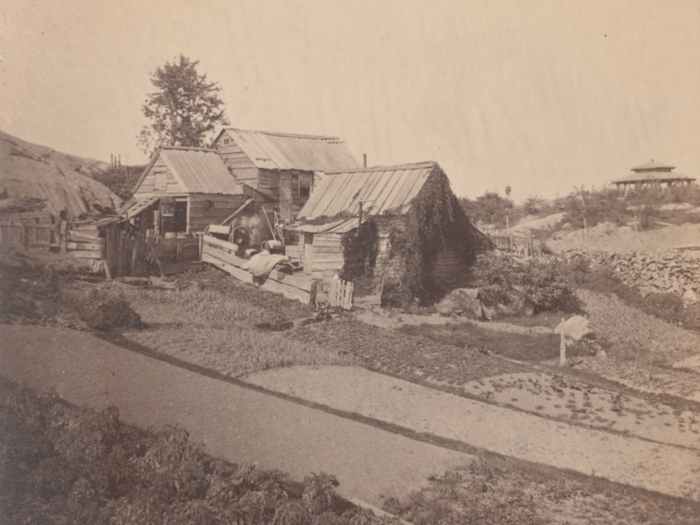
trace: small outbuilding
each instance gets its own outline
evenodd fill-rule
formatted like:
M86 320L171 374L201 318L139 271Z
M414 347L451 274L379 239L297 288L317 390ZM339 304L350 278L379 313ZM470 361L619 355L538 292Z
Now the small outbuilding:
M669 188L680 186L688 186L697 179L673 172L676 166L655 162L652 158L651 162L631 168L633 174L611 182L616 185L617 189L621 190L626 193L630 190L635 190L652 187L663 188L664 183L668 189Z
M358 163L343 141L336 137L278 133L224 128L215 139L213 146L219 154L224 164L237 182L243 183L269 197L276 203L275 208L281 220L289 220L296 216L308 199L322 172L335 171L360 167Z
M248 239L257 243L272 238L273 210L272 199L243 183L238 182L231 174L215 150L201 148L161 147L153 155L150 162L135 185L133 196L120 210L120 214L136 228L159 245L161 255L170 262L190 262L198 259L198 240L195 235L213 224L219 224L238 211L233 228L243 228Z
M326 291L335 277L355 282L355 295L376 294L377 290L398 292L405 299L433 300L448 290L465 284L469 265L475 260L477 253L489 244L485 236L472 225L451 189L447 176L436 161L385 167L361 168L327 173L298 215L298 221L286 234L286 253L300 260L304 273L323 282Z

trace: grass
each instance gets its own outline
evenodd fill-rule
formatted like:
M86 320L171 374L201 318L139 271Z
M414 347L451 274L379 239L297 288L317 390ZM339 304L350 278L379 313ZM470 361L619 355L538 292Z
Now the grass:
M425 325L407 325L400 328L403 333L413 336L424 337L433 341L462 348L472 348L489 351L500 356L521 361L536 362L550 360L559 356L560 337L556 334L524 334L493 330L464 324L453 324L448 326ZM585 351L582 345L572 346L567 349L567 355L574 357Z
M696 523L700 512L700 504L657 495L615 484L599 478L583 476L484 453L467 467L431 477L428 486L402 500L392 499L385 502L387 510L411 523L424 524L539 525L558 523L598 523L626 525L642 523L671 523L683 525Z
M579 289L577 294L584 303L587 314L596 332L603 335L610 345L610 351L614 356L624 360L636 359L637 349L641 350L640 358L647 358L651 352L655 364L668 367L674 362L697 353L700 343L700 335L679 328L629 306L614 295L603 294L585 289Z

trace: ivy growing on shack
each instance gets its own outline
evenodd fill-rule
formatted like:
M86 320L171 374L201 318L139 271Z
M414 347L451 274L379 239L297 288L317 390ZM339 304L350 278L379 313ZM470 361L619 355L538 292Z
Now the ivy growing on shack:
M479 251L486 246L488 240L472 225L451 188L446 174L436 165L419 193L412 201L402 228L393 228L390 235L392 255L402 257L404 261L404 275L401 280L404 293L422 303L435 302L444 292L433 275L438 253L442 250L449 247L463 264L471 264Z

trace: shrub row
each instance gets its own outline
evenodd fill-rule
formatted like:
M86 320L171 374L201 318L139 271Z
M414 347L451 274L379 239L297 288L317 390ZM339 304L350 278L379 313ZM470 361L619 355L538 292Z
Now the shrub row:
M116 408L110 407L100 414L81 411L52 395L37 396L28 390L3 379L0 383L0 434L4 437L0 451L0 523L133 524L183 523L208 525L221 524L267 524L290 525L395 523L387 518L377 518L371 512L357 508L334 494L334 487L338 484L334 477L322 474L308 476L302 484L294 484L280 471L262 471L253 466L237 466L209 456L188 441L188 433L182 428L167 427L156 433L141 431L121 424Z

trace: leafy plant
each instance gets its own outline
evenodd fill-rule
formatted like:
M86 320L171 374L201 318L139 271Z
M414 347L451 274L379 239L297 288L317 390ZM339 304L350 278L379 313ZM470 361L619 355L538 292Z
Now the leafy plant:
M575 289L573 276L570 270L564 262L556 261L547 263L531 260L524 264L506 256L498 256L493 253L478 255L476 264L472 268L472 284L478 288L487 306L508 305L514 300L515 292L521 292L532 303L535 312L548 311L576 312L579 308L579 304L574 293Z

